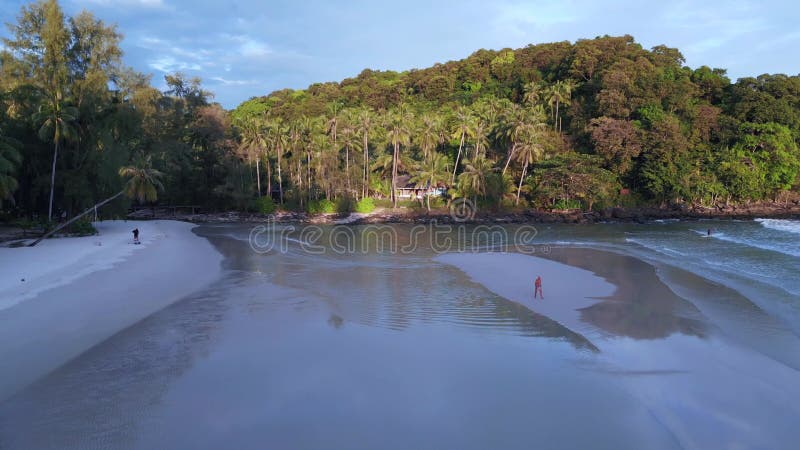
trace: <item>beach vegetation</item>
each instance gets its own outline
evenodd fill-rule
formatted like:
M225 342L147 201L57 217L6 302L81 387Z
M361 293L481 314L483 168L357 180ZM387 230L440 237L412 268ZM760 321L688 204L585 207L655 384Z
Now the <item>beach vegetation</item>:
M367 70L341 81L311 84L307 89L253 92L254 97L229 111L218 104L199 78L180 73L166 74L162 83L125 65L119 30L87 11L69 17L56 0L24 4L3 42L0 65L0 208L14 207L15 214L38 218L71 217L124 189L129 193L107 204L108 214L124 214L132 201L170 205L195 205L214 210L245 209L264 211L274 208L322 213L364 210L371 200L375 207L433 209L453 196L466 198L491 211L576 204L587 210L617 206L733 203L774 199L798 189L800 128L800 77L773 73L731 81L723 68L688 67L679 50L662 46L647 49L628 35L531 45L516 49L480 50L460 60L402 72ZM399 180L407 180L421 190L433 187L450 195L425 195L409 201L397 196ZM151 180L132 172L133 185L119 176L120 167L145 167L157 176Z

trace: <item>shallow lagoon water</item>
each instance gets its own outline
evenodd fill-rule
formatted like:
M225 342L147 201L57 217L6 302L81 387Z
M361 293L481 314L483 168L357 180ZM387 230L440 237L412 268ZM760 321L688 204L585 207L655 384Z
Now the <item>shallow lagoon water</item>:
M412 254L387 253L371 247L348 254L310 254L302 249L303 236L295 232L286 251L253 252L247 241L251 227L242 225L208 226L199 230L224 254L223 277L210 288L179 301L102 342L0 404L0 448L410 448L560 447L565 448L792 448L800 434L794 424L800 416L796 303L797 257L761 247L777 243L749 246L721 238L759 239L761 229L791 242L784 234L756 222L691 222L644 225L538 226L535 238L525 243L540 256L588 269L628 290L628 300L610 299L581 312L583 321L599 333L575 331L492 292L456 268L435 262L436 249L421 244ZM714 226L720 238L702 238L698 231ZM398 237L411 236L407 226L397 225ZM466 247L483 247L497 243L473 242ZM750 260L748 272L736 268Z

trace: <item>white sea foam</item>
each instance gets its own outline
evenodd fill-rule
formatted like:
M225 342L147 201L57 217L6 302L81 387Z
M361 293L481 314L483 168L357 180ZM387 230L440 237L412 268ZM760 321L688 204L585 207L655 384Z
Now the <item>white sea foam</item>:
M764 227L775 230L783 231L798 234L800 234L800 220L769 219L760 218L754 220L759 223Z

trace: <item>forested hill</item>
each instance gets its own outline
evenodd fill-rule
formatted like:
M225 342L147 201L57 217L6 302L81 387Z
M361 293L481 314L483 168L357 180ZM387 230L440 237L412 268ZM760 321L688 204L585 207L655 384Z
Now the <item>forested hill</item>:
M797 187L799 166L797 144L800 139L800 76L764 75L731 83L724 69L686 67L680 50L661 46L646 50L630 36L607 37L535 45L513 50L479 50L463 60L437 64L429 68L402 72L365 70L356 77L337 82L313 84L304 90L281 90L243 103L231 114L238 119L266 116L292 123L305 118L347 116L350 109L367 109L391 118L393 113L404 109L415 117L407 124L411 135L409 147L424 147L426 121L441 120L443 139L435 147L455 162L463 126L466 147L479 146L493 168L506 168L515 183L528 160L534 169L523 183L523 196L540 206L560 200L611 203L618 201L614 194L620 187L632 189L639 201L716 202L767 198ZM523 134L520 130L542 120L553 133ZM513 155L517 138L530 141L535 149ZM465 156L474 162L472 149ZM412 149L411 155L424 159ZM460 162L458 171L467 170ZM544 113L539 119L533 111Z
M435 186L448 195L432 199L431 208L464 196L485 209L589 209L615 206L731 203L792 198L798 188L800 124L800 77L768 74L731 83L722 69L688 68L678 50L662 47L645 50L630 35L536 45L514 50L480 50L465 59L401 73L366 70L339 83L315 84L304 90L283 90L249 100L230 112L222 108L200 82L179 73L166 75L167 91L155 89L149 77L125 66L120 31L87 11L68 17L57 0L41 0L22 7L0 51L0 220L24 217L43 222L72 215L128 188L132 201L120 195L100 213L122 215L132 202L201 206L211 210L240 209L271 211L276 207L320 211L351 207L355 202L400 204L395 196L398 180L420 188ZM424 207L418 202L406 202L403 206Z

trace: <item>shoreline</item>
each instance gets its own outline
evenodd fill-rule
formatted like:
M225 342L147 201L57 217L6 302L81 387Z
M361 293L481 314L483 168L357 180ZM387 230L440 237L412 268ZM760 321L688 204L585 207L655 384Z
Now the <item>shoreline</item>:
M591 224L598 223L647 223L666 220L750 220L758 218L791 219L800 219L800 204L756 203L758 204L712 208L699 207L689 208L610 208L594 211L569 211L531 210L489 213L479 212L467 220L455 220L448 210L420 211L403 207L395 209L381 209L368 214L352 213L310 214L305 212L279 211L272 214L264 214L236 211L201 213L176 213L164 208L142 210L128 216L130 220L179 220L197 224L216 223L262 223L266 222L312 224L352 225L403 223L422 224L436 223L451 224L455 223L486 224L553 223Z
M613 336L642 340L664 339L674 334L703 337L709 332L707 320L691 301L677 295L660 279L652 265L638 258L597 249L557 248L544 257L511 252L447 253L435 257L434 261L456 268L472 281L481 285L491 292L552 320L587 339L594 347L602 351L602 342ZM545 300L533 299L533 278L542 275Z
M108 221L96 224L101 234L87 237L50 239L35 247L0 248L0 343L0 357L13 375L0 378L0 400L5 399L20 389L99 343L159 310L201 289L218 278L223 257L210 242L192 231L197 225L174 221L131 222ZM131 245L133 227L141 230L142 245Z

